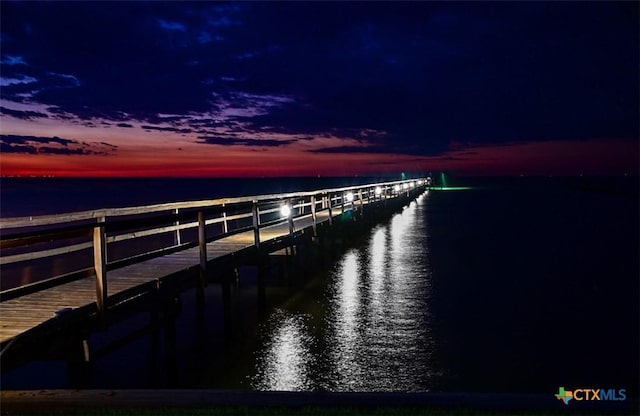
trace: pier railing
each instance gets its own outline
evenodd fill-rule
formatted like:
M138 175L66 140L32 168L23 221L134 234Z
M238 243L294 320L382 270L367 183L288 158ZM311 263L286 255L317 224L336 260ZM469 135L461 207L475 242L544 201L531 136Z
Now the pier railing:
M192 247L200 247L200 269L206 270L207 255L206 244L239 233L254 231L253 245L259 249L262 243L260 230L275 224L289 223L289 234L296 233L294 219L306 217L311 218L315 234L319 216L323 214L330 223L338 213L361 210L370 203L400 196L416 188L428 185L427 179L413 179L311 191L160 204L135 207L102 209L44 216L0 219L0 267L17 269L24 284L14 284L7 288L5 281L0 292L0 302L78 279L96 276L96 298L98 310L104 310L107 298L108 272L117 268Z

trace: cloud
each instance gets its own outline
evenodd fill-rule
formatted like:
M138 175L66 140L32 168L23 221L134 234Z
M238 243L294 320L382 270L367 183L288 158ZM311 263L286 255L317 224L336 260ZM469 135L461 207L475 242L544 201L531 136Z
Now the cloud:
M5 153L43 154L68 155L98 155L105 156L113 154L116 150L117 146L104 143L90 143L57 137L45 137L12 135L0 135L0 150Z
M187 128L164 127L157 126L143 125L142 125L141 128L147 130L151 130L164 131L180 133L187 134L192 132L192 130Z
M115 126L123 128L133 128L134 126L130 124L126 123L119 123Z
M27 65L27 64L22 56L17 56L5 55L0 62L4 65L14 66L17 65Z
M47 118L50 117L46 114L41 112L26 110L24 111L11 109L4 107L0 106L0 112L1 114L25 120L29 120L35 118Z
M256 139L242 138L224 137L204 136L200 136L199 139L200 139L199 143L230 146L262 147L278 147L287 145L296 142L297 139L280 140L272 139Z
M348 140L351 144L338 146L330 146L311 149L306 151L310 153L325 154L381 154L394 155L423 156L433 156L442 153L433 151L425 152L424 148L417 146L408 145L406 142L402 143L394 143L381 140L355 139L343 139L346 143Z
M38 153L34 146L17 144L10 144L6 142L0 138L0 153L6 153L4 154L13 153L34 154Z
M80 81L75 75L52 72L48 72L47 75L55 82L57 82L57 87L76 87L81 85Z
M209 43L213 41L214 37L209 33L204 31L198 35L196 39L198 43L203 44ZM216 37L216 40L222 40L224 39L220 37Z
M20 72L12 71L13 66L9 66L10 71L5 71L3 66L4 75L0 80L0 86L2 86L2 95L3 101L29 104L32 103L38 103L40 95L53 91L79 87L81 84L80 80L74 75L47 71L40 71L29 68Z
M373 153L382 154L386 153L389 154L393 153L390 148L379 146L337 146L335 147L331 147L316 149L309 150L310 153L334 153L338 154L349 153Z
M38 80L34 78L29 76L24 76L24 75L19 78L6 78L4 77L0 78L0 86L5 87L12 85L19 84L31 84L37 81Z
M330 134L344 138L344 145L317 149L316 153L394 152L434 156L448 150L451 141L479 144L548 139L577 139L593 137L637 137L639 102L637 18L637 6L600 3L578 7L574 4L500 3L485 5L452 3L408 2L392 7L385 3L327 3L91 2L34 3L4 2L1 15L3 100L44 106L56 120L113 121L125 129L142 124L144 129L181 134L197 133L201 143L257 146L243 137L269 134L295 137ZM282 146L284 138L273 142L263 139L261 146ZM2 113L27 120L37 114ZM363 147L355 146L349 139L362 139ZM243 134L223 140L225 133ZM361 131L386 132L362 136Z
M158 19L158 23L161 28L167 30L175 30L185 32L187 29L184 24L183 24L176 22L172 22L165 20L161 19Z

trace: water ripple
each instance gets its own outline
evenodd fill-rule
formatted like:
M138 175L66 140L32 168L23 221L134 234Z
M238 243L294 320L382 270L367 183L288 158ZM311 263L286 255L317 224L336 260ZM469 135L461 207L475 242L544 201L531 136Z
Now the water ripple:
M270 339L261 355L258 374L253 386L260 389L275 390L387 391L425 391L430 389L436 369L432 359L434 349L430 318L431 275L425 250L428 236L425 219L424 197L388 221L372 230L368 244L352 249L345 253L329 276L324 302L326 307L320 328L310 328L304 317L293 312L277 311L270 321L273 326Z

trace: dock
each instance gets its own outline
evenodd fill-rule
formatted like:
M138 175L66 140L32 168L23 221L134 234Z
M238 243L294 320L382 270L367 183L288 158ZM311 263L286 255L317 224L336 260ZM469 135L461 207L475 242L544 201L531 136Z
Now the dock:
M230 270L244 263L260 263L265 256L281 251L294 252L296 245L320 239L350 223L357 223L406 204L429 188L430 181L425 178L321 190L161 204L137 207L103 209L45 216L0 219L0 268L30 276L31 270L48 270L50 262L75 266L59 275L41 276L34 282L0 290L0 358L3 372L43 355L43 350L59 344L60 349L67 349L72 338L83 360L89 361L89 347L81 334L96 330L105 330L110 323L127 316L131 310L154 309L153 305L182 291L195 289L200 294L208 284L223 282Z

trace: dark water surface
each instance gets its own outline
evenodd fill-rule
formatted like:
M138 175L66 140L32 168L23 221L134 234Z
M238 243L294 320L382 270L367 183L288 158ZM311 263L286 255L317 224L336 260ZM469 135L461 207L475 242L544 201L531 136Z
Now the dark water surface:
M336 391L410 391L430 390L441 368L436 362L434 354L437 342L432 313L433 277L429 263L428 235L425 214L427 197L423 196L403 212L396 215L387 223L375 227L366 242L360 246L348 249L326 276L327 285L311 305L306 299L302 307L280 308L260 328L264 345L258 350L257 370L251 384L255 388L265 390L299 390L318 389Z
M608 386L638 391L638 202L635 196L540 186L525 187L490 186L467 191L431 192L386 223L374 228L363 244L347 251L328 274L327 284L315 307L308 308L309 302L275 311L271 319L260 326L264 340L251 386L262 389L318 389L358 391L386 390L417 391L546 392L562 386Z
M110 388L180 387L273 390L390 391L454 391L542 393L557 392L558 386L626 389L632 396L638 391L639 309L639 209L636 178L623 183L546 180L467 181L474 189L455 191L431 191L345 248L325 269L284 279L274 272L267 282L267 309L259 310L255 270L249 267L240 270L240 285L231 287L231 331L224 331L220 285L207 287L205 320L196 320L193 292L183 293L177 322L175 354L163 332L140 338L92 362L86 386ZM2 388L66 387L66 363L40 361L3 375ZM148 314L140 314L104 333L93 334L90 343L95 348L148 322Z

